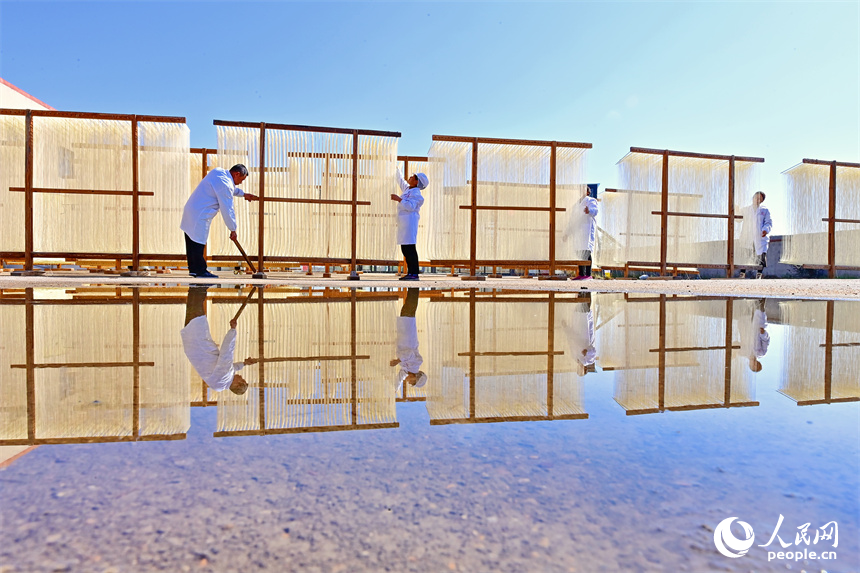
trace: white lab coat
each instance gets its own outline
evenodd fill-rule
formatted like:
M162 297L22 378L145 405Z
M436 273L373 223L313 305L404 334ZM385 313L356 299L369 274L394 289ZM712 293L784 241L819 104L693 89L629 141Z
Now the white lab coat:
M767 252L770 239L770 234L772 227L772 220L769 211L766 207L751 205L746 207L743 213L743 219L742 236L745 243L753 247L756 257ZM762 238L762 231L764 231L768 234Z
M566 335L570 352L573 358L577 360L584 366L588 366L596 362L597 352L594 345L595 340L593 314L589 306L584 312L578 312L582 309L577 308L571 313L570 320L566 318L562 320L562 328Z
M770 341L770 337L766 330L768 325L766 313L756 308L752 319L753 325L753 345L752 352L757 357L762 357L766 355Z
M400 370L398 374L398 389L408 373L418 373L423 363L423 359L418 350L419 343L418 339L417 326L415 317L401 317L397 317L396 336L396 356L400 361Z
M208 320L205 315L193 319L183 329L180 334L183 342L183 347L189 361L206 384L216 391L221 391L229 388L236 372L244 368L244 363L233 363L237 334L235 329L230 329L225 336L220 348L215 343L211 336Z
M593 251L595 243L595 239L596 223L595 219L598 213L598 204L597 200L590 196L584 196L573 208L573 210L568 221L568 226L563 237L572 241L571 248L578 251ZM587 214L583 211L588 206L589 213Z
M401 200L398 204L398 217L397 240L397 245L413 245L417 243L418 224L420 218L419 211L424 202L424 199L419 188L410 188L408 183L404 180L399 172L396 176L398 184L402 192Z
M230 172L221 168L215 168L206 175L189 197L185 205L180 227L192 241L201 244L207 244L211 221L220 209L225 224L230 231L237 231L237 223L233 203L233 196L243 196L244 192L235 186Z

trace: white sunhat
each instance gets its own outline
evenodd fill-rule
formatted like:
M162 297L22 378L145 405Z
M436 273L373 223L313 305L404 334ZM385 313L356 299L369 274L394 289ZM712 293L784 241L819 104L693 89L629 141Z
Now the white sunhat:
M423 173L414 174L418 180L418 185L419 189L423 190L427 187L429 183L429 178Z

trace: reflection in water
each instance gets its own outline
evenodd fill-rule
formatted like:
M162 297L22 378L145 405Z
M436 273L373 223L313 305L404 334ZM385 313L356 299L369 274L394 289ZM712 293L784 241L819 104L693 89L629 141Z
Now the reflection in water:
M615 377L615 400L629 415L678 410L756 406L756 379L771 340L764 300L721 298L462 290L371 292L333 289L305 290L290 287L243 290L191 288L0 291L0 316L2 320L0 445L29 445L41 443L183 439L190 426L190 406L216 406L218 437L229 436L398 427L396 403L424 401L432 425L507 421L587 419L582 386L595 364ZM777 322L784 324L786 364L779 391L802 405L859 400L860 384L854 371L860 354L860 320L855 301L792 301L779 303Z
M779 391L801 405L823 404L858 400L860 393L860 378L857 373L860 362L860 315L857 302L841 301L785 301L780 303L780 313L783 323L789 326L786 338L786 364Z

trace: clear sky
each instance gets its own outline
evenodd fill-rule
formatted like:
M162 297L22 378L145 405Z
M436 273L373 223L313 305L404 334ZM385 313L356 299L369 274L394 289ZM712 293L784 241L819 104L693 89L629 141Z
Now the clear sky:
M588 179L610 187L617 185L616 162L633 146L765 157L762 180L780 232L784 187L781 172L806 158L860 162L860 2L345 2L56 2L0 0L0 76L57 109L186 116L195 147L217 147L214 119L255 121L401 131L400 154L425 155L435 134L592 142Z

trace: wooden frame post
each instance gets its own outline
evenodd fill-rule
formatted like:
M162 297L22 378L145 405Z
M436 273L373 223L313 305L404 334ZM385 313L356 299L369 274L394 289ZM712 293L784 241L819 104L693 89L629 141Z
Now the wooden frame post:
M267 278L264 269L264 243L265 221L265 164L266 142L265 134L266 132L266 123L262 122L259 126L260 132L259 149L259 196L258 201L259 205L258 218L258 254L257 273L251 276L256 279L263 279Z
M468 418L473 420L476 416L476 341L476 291L473 287L469 292L469 391L469 409Z
M548 303L548 315L547 328L548 332L547 349L547 412L548 417L552 420L554 413L554 358L555 354L554 350L555 306L555 293L550 291Z
M357 272L357 212L358 190L359 149L358 142L358 131L353 129L352 136L352 187L351 210L351 271L348 280L361 280Z
M735 214L735 155L729 157L728 190L728 208L727 245L727 265L728 265L726 278L732 278L734 273L734 248Z
M828 272L829 278L836 279L836 238L835 234L836 218L836 185L837 161L830 162L829 185L828 216Z
M140 337L140 293L138 288L134 288L132 292L133 296L132 309L133 347L133 392L132 419L133 429L132 436L136 442L140 436L140 350L141 346Z
M549 246L548 248L549 268L547 280L566 280L566 276L556 276L556 242L557 216L557 154L558 142L552 141L550 147L550 163L549 186Z
M485 280L487 277L477 276L477 209L478 171L478 138L472 138L471 192L470 225L470 271L469 276L461 277L461 280Z
M664 151L662 161L661 205L661 233L660 256L660 272L661 276L666 276L667 269L668 231L668 216L669 206L668 202L669 188L669 155L668 151Z
M28 418L28 440L32 443L36 438L36 400L35 377L35 335L34 312L34 292L32 288L25 288L25 305L26 369L27 408Z
M266 431L265 402L265 332L264 321L265 317L264 294L264 289L259 287L257 300L258 320L258 353L259 359L258 382L259 386L258 390L259 402L259 427L261 432Z
M350 294L350 329L351 375L350 383L351 401L351 422L353 426L357 425L357 411L358 407L357 388L357 379L358 375L357 368L357 306L357 297L355 289L352 287Z
M730 407L731 403L731 388L732 372L733 350L732 340L733 326L733 310L734 298L726 298L726 304L725 319L726 323L725 336L725 363L724 402L725 407Z
M139 173L139 126L137 114L131 117L131 146L132 168L132 257L132 264L131 269L126 272L121 273L121 276L148 276L149 272L140 270L139 266L140 262L140 204L139 200L140 196Z
M33 267L34 239L34 207L33 202L34 154L34 128L32 111L28 109L25 113L25 138L24 209L24 268L19 271L13 271L11 276L39 276L44 275L44 271L40 269L36 271Z

